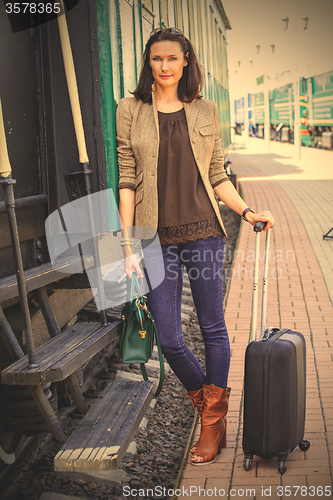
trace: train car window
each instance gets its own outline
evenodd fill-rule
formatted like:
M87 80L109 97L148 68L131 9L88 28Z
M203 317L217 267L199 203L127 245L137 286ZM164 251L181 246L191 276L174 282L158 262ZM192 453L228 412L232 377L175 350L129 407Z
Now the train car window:
M229 90L228 79L228 73L227 54L227 46L226 39L221 32L222 41L223 67L223 87L227 90Z
M122 66L121 70L123 75L123 86L124 84L123 96L129 96L128 91L132 91L135 89L137 80L137 71L136 48L136 43L134 21L133 11L134 7L133 2L125 1L127 2L120 2L119 7L120 15L121 31L122 53Z
M197 48L196 37L195 25L194 20L194 9L193 0L188 0L188 13L189 29L189 33L190 39L193 45Z
M218 65L219 73L219 81L221 85L225 88L225 69L224 56L225 58L223 43L223 38L222 33L220 28L218 28L217 36L218 44L218 52L220 55L220 59L222 56L222 65L219 58L219 62Z
M169 26L168 4L167 0L160 0L160 24L165 26Z
M215 72L214 70L216 81L217 79L220 84L221 82L221 77L220 79L221 69L221 65L219 62L219 55L221 54L220 50L218 34L218 22L216 18L214 16L214 29L215 49L216 49L215 54L215 59L214 57L215 63Z
M198 32L198 54L200 62L204 67L204 50L203 40L202 19L202 14L201 10L202 6L201 0L197 0L197 12Z
M211 47L210 32L208 22L207 2L207 0L205 0L205 22L206 40L206 44L207 64L207 70L209 74L211 71L211 58L210 56L212 52Z
M183 13L182 10L182 0L176 0L174 1L175 17L175 23L176 27L184 31Z
M143 3L142 4L142 33L143 43L145 44L149 38L151 31L153 30L155 14L153 13L151 9L149 9L147 2ZM139 62L141 59L141 57L138 57Z
M153 11L153 4L152 0L144 0L146 1L142 2L142 6L151 11L152 13Z
M214 13L211 7L210 14L210 30L212 42L212 69L213 75L216 79L217 72L217 68L216 57L217 54L216 39L215 33L216 27L214 19Z

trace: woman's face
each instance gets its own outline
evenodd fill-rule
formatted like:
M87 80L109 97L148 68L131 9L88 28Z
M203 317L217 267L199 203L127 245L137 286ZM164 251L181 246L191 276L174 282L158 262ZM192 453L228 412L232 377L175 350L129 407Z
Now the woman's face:
M173 87L177 88L179 80L180 80L183 74L183 68L187 65L187 61L182 50L181 46L178 42L166 40L167 41L162 41L152 44L150 51L150 65L152 69L152 73L157 86L164 89L168 89Z

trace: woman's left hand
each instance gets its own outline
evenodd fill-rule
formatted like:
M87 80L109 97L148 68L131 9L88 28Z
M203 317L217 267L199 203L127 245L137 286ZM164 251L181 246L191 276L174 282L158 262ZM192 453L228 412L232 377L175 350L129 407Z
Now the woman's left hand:
M253 212L248 212L246 213L245 218L254 226L257 222L261 221L266 222L266 225L263 231L267 231L270 228L275 224L275 221L270 211L265 211L258 213L254 214Z

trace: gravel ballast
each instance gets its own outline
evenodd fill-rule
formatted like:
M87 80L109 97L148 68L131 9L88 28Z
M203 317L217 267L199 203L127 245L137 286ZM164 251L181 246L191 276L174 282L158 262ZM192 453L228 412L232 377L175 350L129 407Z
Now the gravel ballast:
M81 498L107 500L152 498L152 496L135 496L128 494L131 490L165 488L165 494L157 497L163 499L169 498L167 494L168 489L173 489L180 471L193 425L194 413L190 400L184 396L185 390L171 370L166 375L163 389L155 404L147 413L143 424L134 437L136 446L132 447L132 454L126 454L120 467L124 471L114 482L100 479L80 476L74 473L58 474L53 471L53 459L60 447L50 435L42 435L39 439L39 444L35 450L30 452L13 476L3 496L3 500L39 500L44 493L43 500L47 500L46 493L51 492ZM194 308L185 277L184 300L183 328L187 343L204 367L204 347ZM224 289L226 293L239 231L240 217L225 206L221 206L221 211L228 235L226 239L224 270ZM123 365L114 354L109 361L110 373L116 369L140 374L139 366ZM69 434L79 421L72 418L69 413L63 417L62 424ZM101 378L96 384L101 387L107 383Z

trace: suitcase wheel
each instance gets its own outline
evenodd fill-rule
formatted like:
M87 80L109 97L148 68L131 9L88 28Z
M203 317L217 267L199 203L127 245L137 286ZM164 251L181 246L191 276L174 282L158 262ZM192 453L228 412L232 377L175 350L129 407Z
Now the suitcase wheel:
M249 457L247 457L245 456L243 464L244 465L244 469L247 471L249 471L251 469L253 461L253 456Z
M306 440L302 440L299 444L299 446L300 450L304 452L308 450L310 446L310 442Z
M286 472L287 468L287 461L283 461L283 460L278 462L278 469L281 475L285 473L283 472Z

